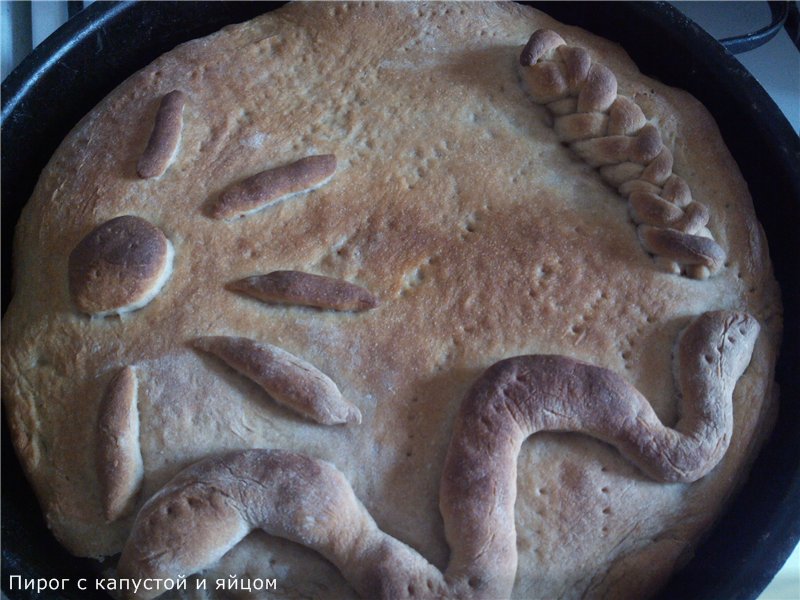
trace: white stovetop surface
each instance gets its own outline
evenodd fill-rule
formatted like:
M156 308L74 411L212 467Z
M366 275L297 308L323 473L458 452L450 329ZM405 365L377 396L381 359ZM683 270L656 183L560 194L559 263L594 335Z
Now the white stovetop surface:
M767 91L785 115L796 132L800 131L800 54L783 29L775 38L765 45L737 57ZM0 40L2 44L2 64L0 70L0 81L34 48L67 18L67 2L60 1L11 2L0 0ZM769 22L769 11L764 2L716 2L693 1L671 3L715 37L719 39L758 29ZM797 547L781 571L757 600L800 600L800 546ZM84 1L85 6L92 1Z

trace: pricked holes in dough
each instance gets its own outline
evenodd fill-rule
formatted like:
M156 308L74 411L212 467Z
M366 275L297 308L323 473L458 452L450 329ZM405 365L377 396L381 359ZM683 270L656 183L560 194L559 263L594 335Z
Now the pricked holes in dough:
M623 363L623 368L626 370L630 370L632 367L630 361L632 357L632 353L630 350L626 350L619 353Z
M479 231L479 222L483 219L482 215L475 211L469 213L464 217L460 226L462 230L461 237L462 240L466 240L473 234Z
M420 267L416 267L403 276L403 286L400 292L401 296L405 296L412 290L418 286L421 285L425 278L425 275Z
M415 436L414 429L414 423L417 419L418 415L415 408L418 401L418 397L412 397L409 404L409 411L406 418L409 423L408 428L408 437L409 441L414 440ZM405 454L406 458L411 458L413 453L413 448L410 447Z
M403 297L407 296L411 291L423 283L428 277L426 272L428 267L436 265L438 261L437 257L433 256L426 258L419 263L418 266L412 269L403 276L402 285L400 291L400 296Z
M539 264L534 267L533 272L534 278L539 281L544 281L548 279L555 273L556 267L550 264Z
M405 184L407 189L413 190L420 181L427 177L429 173L440 169L440 162L449 148L449 144L444 139L434 144L416 147L412 150L408 151L408 156L415 165L410 172L403 175L402 179Z
M41 355L36 355L31 358L30 367L33 368L45 368L52 367L53 365L50 360L46 357Z
M442 352L440 358L435 367L436 371L441 371L450 365L455 355L457 348L463 343L458 338L452 337L449 343Z

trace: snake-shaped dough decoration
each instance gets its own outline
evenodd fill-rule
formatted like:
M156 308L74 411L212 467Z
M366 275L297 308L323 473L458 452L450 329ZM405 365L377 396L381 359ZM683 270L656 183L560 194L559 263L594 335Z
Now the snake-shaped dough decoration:
M413 549L380 530L343 475L334 465L299 454L275 450L246 450L201 461L182 471L144 505L137 517L117 568L121 578L171 578L197 572L213 564L255 528L310 547L332 562L359 594L366 598L454 597L496 599L510 597L517 568L516 534L514 520L518 453L525 439L539 431L580 432L609 443L647 475L660 481L691 482L703 477L722 459L732 434L732 397L735 384L749 363L760 327L753 317L739 312L717 311L698 316L679 337L675 359L681 416L674 428L664 427L643 395L617 373L563 356L549 355L520 356L497 362L478 379L462 404L455 425L442 477L439 500L451 556L444 574ZM136 597L153 598L161 592L155 590Z

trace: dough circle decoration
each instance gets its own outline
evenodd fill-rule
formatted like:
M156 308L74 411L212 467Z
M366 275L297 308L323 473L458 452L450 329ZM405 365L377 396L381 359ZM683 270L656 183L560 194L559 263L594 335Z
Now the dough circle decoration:
M151 223L137 216L125 215L110 220L93 229L73 250L69 258L69 286L74 303L80 311L95 316L125 313L141 308L154 299L170 277L174 253L173 246L160 229Z

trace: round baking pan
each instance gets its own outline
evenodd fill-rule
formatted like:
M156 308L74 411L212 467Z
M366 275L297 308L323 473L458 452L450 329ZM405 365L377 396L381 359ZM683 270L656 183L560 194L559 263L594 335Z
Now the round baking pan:
M663 3L558 3L531 3L565 23L577 25L621 44L644 73L694 94L713 115L750 188L758 215L765 229L785 308L785 331L776 375L780 388L780 409L775 429L753 465L751 474L689 563L669 581L659 598L754 599L773 577L800 538L800 286L800 236L795 231L800 218L800 140L769 97L747 71L712 38L670 6ZM10 298L11 246L14 226L45 164L70 129L101 99L128 76L174 46L274 8L279 3L231 2L94 3L55 32L13 71L2 85L2 146L3 310ZM14 454L4 420L2 434L2 588L10 598L89 598L103 595L71 588L38 594L32 590L9 590L10 575L26 578L68 578L71 582L101 574L99 562L71 557L50 534Z

